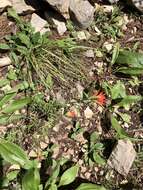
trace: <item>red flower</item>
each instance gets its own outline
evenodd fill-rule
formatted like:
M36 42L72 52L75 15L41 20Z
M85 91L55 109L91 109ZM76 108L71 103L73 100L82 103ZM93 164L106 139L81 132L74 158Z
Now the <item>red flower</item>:
M97 103L102 106L103 104L104 106L106 102L106 98L104 93L102 92L97 92L92 95L96 98Z
M76 113L73 111L69 111L66 113L67 117L74 118L76 117Z

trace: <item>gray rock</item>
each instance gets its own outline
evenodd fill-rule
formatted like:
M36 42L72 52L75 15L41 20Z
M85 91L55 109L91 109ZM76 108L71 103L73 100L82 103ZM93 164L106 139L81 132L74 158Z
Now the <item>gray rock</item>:
M140 11L143 13L143 0L127 0L127 3L134 6Z
M10 65L11 63L11 59L7 56L5 57L0 58L0 68L6 66Z
M76 21L79 26L79 27L86 28L90 26L94 18L94 13L95 9L94 8L89 2L90 1L84 0L70 0L70 4L69 8L70 14L74 21Z
M42 34L48 31L50 31L49 28L45 28L45 27L47 23L47 21L43 19L39 16L37 14L33 13L32 16L31 20L31 24L35 29L36 32L40 32Z
M27 5L24 0L10 0L11 4L12 2L12 7L15 9L18 14L25 14L34 12L34 8L32 8L32 6Z
M107 162L108 165L117 171L121 174L125 176L128 174L131 167L134 161L136 156L136 152L133 147L133 145L130 140L119 140L117 145L116 145Z
M57 31L59 35L63 35L67 30L65 22L57 20L58 19L52 18L53 23L56 27Z
M69 4L70 0L43 0L49 3L49 5L50 5L57 11L67 19L69 18Z
M94 58L94 52L91 48L89 51L88 49L85 53L85 56L89 58Z

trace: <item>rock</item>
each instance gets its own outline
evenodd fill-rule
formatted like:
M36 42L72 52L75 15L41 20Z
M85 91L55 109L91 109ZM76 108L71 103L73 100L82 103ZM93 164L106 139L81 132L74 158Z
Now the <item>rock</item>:
M143 1L141 0L127 0L127 4L134 6L141 12L143 13Z
M43 150L47 148L48 146L48 144L44 142L40 142L40 148Z
M112 4L116 3L120 0L107 0Z
M11 63L11 59L7 56L5 57L0 58L0 68L6 66L10 65Z
M89 51L88 49L85 53L85 56L89 58L94 58L94 52L91 48Z
M16 11L19 15L20 14L30 13L34 12L34 8L33 10L32 6L27 5L24 0L10 0L12 4L12 6Z
M108 53L112 50L113 46L113 44L106 41L103 45L103 49L104 47Z
M42 34L49 31L51 30L49 28L45 28L45 27L47 23L47 21L43 19L39 16L37 14L33 13L32 16L31 20L31 24L35 29L36 32L40 32Z
M94 18L94 11L95 11L93 6L88 2L90 1L84 0L71 0L70 2L69 9L71 17L73 20L74 21L78 24L79 27L84 28L88 28L91 24Z
M93 114L92 110L88 107L87 107L84 112L85 118L87 119L91 119L93 115Z
M65 22L61 21L58 20L53 18L52 20L54 24L55 26L56 24L57 31L59 35L63 35L67 30Z
M28 155L30 156L28 157L35 158L37 157L37 153L33 150L31 150Z
M84 31L81 31L77 32L77 38L80 40L86 40L87 39L86 35Z
M0 12L2 12L5 8L10 7L12 6L12 2L11 4L10 0L0 0Z
M121 174L125 176L128 174L131 167L134 161L136 156L136 152L133 147L133 145L130 140L118 140L118 144L116 145L109 158L107 162L108 165L113 168Z
M49 3L48 4L62 15L63 15L64 18L69 19L69 4L70 0L43 0Z

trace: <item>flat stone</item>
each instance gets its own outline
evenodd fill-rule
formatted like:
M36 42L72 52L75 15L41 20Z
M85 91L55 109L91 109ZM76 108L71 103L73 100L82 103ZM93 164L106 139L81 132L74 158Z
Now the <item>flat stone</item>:
M91 48L89 51L88 49L85 53L85 56L89 58L94 58L94 52Z
M46 32L50 31L49 28L45 28L45 27L47 23L47 21L43 19L39 16L37 14L33 13L32 16L31 21L31 25L35 28L35 32L41 32L39 33L44 34Z
M125 176L128 174L131 167L135 159L136 155L136 151L134 149L133 145L130 140L118 140L118 143L113 150L107 162L108 165L117 171L121 174Z
M6 66L10 65L11 63L11 59L7 56L5 57L0 58L0 68Z
M84 28L88 28L91 24L94 18L94 13L95 9L94 8L89 2L90 1L84 0L70 0L70 3L69 8L70 14L73 20L73 21L77 23L79 27Z
M87 119L91 119L94 113L93 112L89 107L87 107L84 112L85 118Z
M15 9L18 14L26 14L34 12L34 8L33 7L26 4L24 0L10 0L13 8Z
M78 31L77 34L77 38L80 40L87 40L87 39L86 35L84 31Z
M48 2L49 5L51 5L51 7L55 9L57 11L63 16L64 16L64 18L68 19L69 17L69 6L70 0L43 0L47 2Z

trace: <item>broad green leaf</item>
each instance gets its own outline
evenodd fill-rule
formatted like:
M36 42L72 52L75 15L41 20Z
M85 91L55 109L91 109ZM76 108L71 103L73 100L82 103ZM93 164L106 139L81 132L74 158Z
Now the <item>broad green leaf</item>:
M90 136L90 143L93 144L99 139L99 133L95 132L93 132Z
M49 188L48 190L57 190L57 185L56 184L52 184Z
M117 84L114 85L111 89L111 96L113 100L117 99L118 98L122 98L126 96L126 90L124 84L119 81L118 80Z
M31 43L29 37L25 34L21 32L17 34L18 38L21 40L22 44L24 44L28 47L32 46L31 45Z
M2 125L6 125L13 122L18 120L22 118L24 116L20 115L15 115L11 114L13 115L2 114L1 116L0 114L0 124Z
M16 100L12 102L12 103L2 110L2 113L11 113L16 111L17 110L21 109L25 106L30 103L31 99L29 98L25 98L17 100Z
M35 45L39 42L40 38L41 37L40 32L37 32L32 35L32 39L31 39L33 44L35 44Z
M14 20L15 18L15 20L20 22L21 19L20 18L16 12L13 8L8 8L8 16L12 17Z
M117 133L118 137L121 139L125 138L129 138L128 134L127 134L123 128L121 127L116 118L112 115L111 118L111 124L113 128L114 128Z
M103 144L101 143L97 143L94 145L94 149L98 150L102 150L103 148Z
M33 169L29 169L26 173L22 180L22 190L39 190L40 182L40 177L39 170L36 168L31 168Z
M130 67L122 67L120 68L115 72L120 73L131 75L134 76L143 74L143 66L142 68L134 67L130 68L132 67L128 68Z
M30 85L29 84L27 81L23 81L23 82L17 85L9 91L7 92L9 93L18 92L20 89L20 91L28 89Z
M28 55L29 51L28 48L27 48L24 46L16 45L17 47L16 46L17 51L23 55Z
M141 96L129 95L131 96L127 96L122 99L117 105L121 107L125 107L129 105L137 102L142 100L143 98L142 96Z
M23 166L28 162L29 162L28 156L26 154L18 145L11 143L2 139L0 141L0 153L3 159L8 162L12 164L17 164L21 166L21 167L25 167Z
M10 46L6 44L2 43L0 43L0 50L9 50L10 48Z
M141 53L133 52L125 50L121 50L123 51L120 51L117 60L116 58L116 63L118 64L122 64L127 65L131 67L143 68L143 54Z
M16 94L14 91L14 93L10 93L6 94L2 99L1 97L0 104L0 108L3 106L17 95Z
M79 167L76 165L66 170L61 177L60 181L58 186L60 187L61 186L67 185L73 182L75 179L78 173Z
M17 66L19 63L19 59L15 52L12 51L10 54L10 57L13 63Z
M112 56L111 65L112 65L116 62L116 58L117 59L119 54L120 44L117 42L114 47Z
M95 150L93 153L93 158L96 163L101 165L105 165L105 161Z
M15 170L10 172L6 175L6 176L9 181L10 181L14 180L17 176L19 172L19 170Z
M106 190L103 186L90 183L83 183L75 190Z

